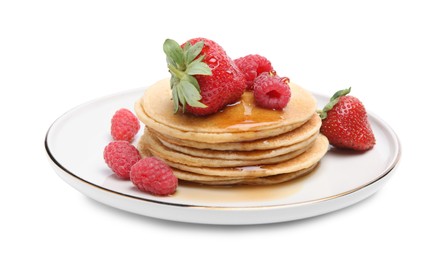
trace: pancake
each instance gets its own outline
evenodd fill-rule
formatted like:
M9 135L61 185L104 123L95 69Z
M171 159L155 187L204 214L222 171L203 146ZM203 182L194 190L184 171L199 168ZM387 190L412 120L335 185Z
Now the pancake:
M190 166L201 167L236 167L257 165L272 164L289 160L299 155L307 150L312 145L312 141L307 143L297 150L280 155L261 159L252 160L247 160L236 158L228 158L224 159L199 157L186 154L175 151L163 145L161 141L154 136L147 130L141 138L139 144L139 148L141 151L148 149L151 154L167 161L173 162ZM252 157L255 154L251 154Z
M228 160L257 160L270 158L286 154L297 151L309 146L318 137L318 132L305 140L291 145L281 147L274 149L263 150L243 151L228 150L224 151L208 149L199 149L181 146L174 144L168 142L161 139L161 137L156 136L161 143L166 147L177 152L185 154L192 156L204 158L210 158Z
M310 93L295 84L290 83L291 91L291 98L287 106L281 111L262 108L254 105L254 99L252 91L247 91L242 95L242 100L232 105L228 106L216 114L204 117L203 121L201 117L194 116L184 113L179 112L174 114L173 103L171 99L170 79L163 79L147 89L144 94L142 102L142 106L147 116L161 124L166 125L172 128L188 132L209 133L243 132L248 131L260 131L290 125L300 125L300 123L307 121L316 110L316 101Z
M135 111L138 117L146 126L155 131L179 139L192 141L197 140L208 143L215 143L238 142L255 140L278 135L291 131L304 124L306 122L300 122L299 124L287 125L277 128L267 129L260 131L229 132L222 133L204 132L199 132L183 131L160 123L146 115L141 104L141 99L135 105ZM311 114L308 119L313 116Z
M281 183L301 176L313 171L327 151L329 146L327 138L320 134L321 120L316 112L316 101L312 94L295 84L290 83L291 93L291 98L287 106L281 110L264 109L255 105L253 92L247 90L238 102L228 105L220 111L211 115L202 117L180 112L174 113L169 79L164 79L149 87L135 104L135 111L138 117L145 125L145 131L138 144L138 148L142 157L153 156L160 158L172 168L174 173L180 180L209 185L263 185Z
M182 146L200 149L207 149L225 151L241 151L264 150L275 149L280 147L293 145L302 141L318 133L321 126L321 118L315 113L305 124L293 130L286 133L268 138L249 141L218 143L205 143L200 141L179 139L157 132L151 128L150 131L156 135L160 139L168 143L183 147Z
M275 175L267 177L247 178L234 178L219 176L211 176L195 174L175 169L173 169L174 174L176 175L178 179L191 182L209 185L267 185L276 184L288 181L302 176L307 174L311 172L316 168L318 164L312 166L302 170L290 173Z
M249 177L263 177L294 172L308 168L319 162L322 157L324 156L328 149L329 143L326 137L320 134L311 147L303 153L289 160L274 164L242 167L220 167L216 168L212 167L205 167L191 166L180 163L169 161L162 158L165 162L173 168L183 171L197 174L215 176L240 177L244 178ZM145 153L150 151L146 149L140 149L144 147L139 147L141 154L145 157Z

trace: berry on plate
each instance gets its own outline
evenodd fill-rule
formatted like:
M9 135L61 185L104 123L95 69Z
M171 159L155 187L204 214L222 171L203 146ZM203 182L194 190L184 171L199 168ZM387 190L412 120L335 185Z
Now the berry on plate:
M171 75L171 86L175 113L181 107L183 110L195 115L202 116L212 114L217 112L227 105L238 101L241 97L246 87L245 79L243 75L221 46L211 40L204 38L194 38L181 45L173 40L168 39L164 42L163 49L167 57L168 68Z
M137 188L142 191L150 193L154 195L164 196L173 194L176 190L178 183L178 178L174 175L172 170L166 163L155 157L146 157L135 164L131 169L130 175L130 179Z
M140 129L140 125L139 121L135 115L127 109L123 108L116 111L111 120L111 134L114 140L122 140L130 142L132 141L139 130Z
M360 151L365 151L371 149L376 143L375 137L369 122L365 108L360 100L353 96L347 96L351 89L351 88L338 91L331 97L330 101L319 114L322 119L321 133L327 137L331 145L340 148L350 149Z
M247 86L247 90L252 90L255 78L259 76L262 72L270 72L274 70L272 65L270 61L266 58L260 55L256 54L252 54L233 60L239 69L245 76Z
M133 165L141 159L139 152L135 146L126 141L113 141L106 146L103 153L105 162L111 169L116 175L124 179L129 179L130 170Z
M280 77L275 74L275 71L267 73L262 73L255 79L253 87L254 94L254 98L257 105L264 108L280 110L284 108L288 103L290 99L291 95L291 90L289 86L289 79L285 77Z

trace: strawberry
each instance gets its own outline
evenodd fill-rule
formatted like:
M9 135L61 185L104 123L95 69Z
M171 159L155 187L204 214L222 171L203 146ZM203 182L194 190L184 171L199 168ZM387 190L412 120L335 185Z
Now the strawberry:
M361 101L355 97L346 95L350 92L351 88L337 91L331 98L330 101L319 114L322 119L321 133L327 137L331 145L340 148L351 149L359 151L365 151L371 149L375 144L375 138L371 127L368 120L366 111Z
M246 82L244 76L219 44L211 40L203 38L194 38L181 45L171 39L167 39L163 45L163 49L167 57L168 68L171 74L171 86L175 113L181 107L183 111L200 116L209 115L217 112L227 105L238 101L241 97L246 87Z

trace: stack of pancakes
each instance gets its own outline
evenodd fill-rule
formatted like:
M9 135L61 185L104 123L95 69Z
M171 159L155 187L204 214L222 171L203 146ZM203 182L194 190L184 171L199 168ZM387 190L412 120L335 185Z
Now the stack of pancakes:
M317 165L328 149L328 139L319 133L321 121L316 112L316 101L310 93L294 84L290 83L292 95L287 107L280 111L265 109L255 106L252 92L245 92L240 101L227 107L215 114L203 118L180 112L174 113L170 87L168 78L158 82L146 90L143 96L135 105L135 110L138 117L145 125L144 133L139 142L138 147L143 157L152 155L160 158L173 168L174 174L181 180L211 185L252 184L256 185L278 183L290 180L311 172Z

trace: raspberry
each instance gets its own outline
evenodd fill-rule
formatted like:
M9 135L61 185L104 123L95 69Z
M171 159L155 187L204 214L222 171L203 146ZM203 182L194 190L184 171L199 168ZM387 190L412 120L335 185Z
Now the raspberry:
M126 141L113 141L106 146L104 150L104 158L106 163L112 170L116 175L124 179L129 179L130 170L133 165L141 159L139 152L133 145Z
M253 55L248 55L244 57L239 58L234 61L237 66L244 75L247 82L247 90L252 90L255 78L259 76L262 72L270 72L274 70L270 61L264 57L256 54Z
M263 73L259 76L258 76L254 82L254 96L256 104L261 107L271 109L275 109L280 110L284 108L290 100L291 94L290 88L288 83L289 79L284 77L282 78L278 76L273 73Z
M133 183L139 190L151 193L151 194L163 196L173 194L176 190L178 183L178 178L174 175L172 170L166 163L155 157L146 157L135 164L131 169L130 178Z
M140 128L140 124L136 116L132 112L124 108L117 111L112 118L111 123L111 134L114 140L122 140L126 141L131 142L139 130Z

